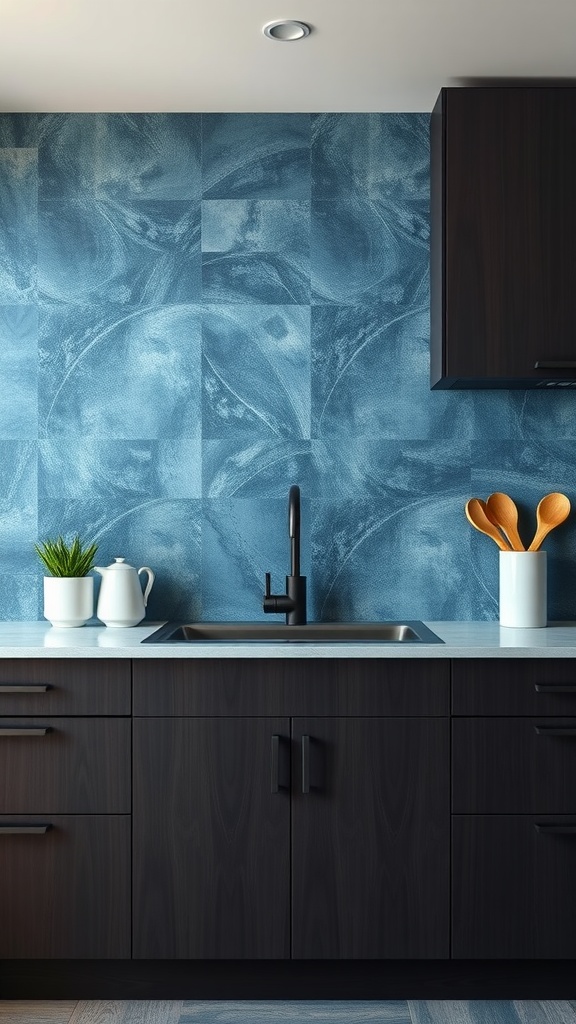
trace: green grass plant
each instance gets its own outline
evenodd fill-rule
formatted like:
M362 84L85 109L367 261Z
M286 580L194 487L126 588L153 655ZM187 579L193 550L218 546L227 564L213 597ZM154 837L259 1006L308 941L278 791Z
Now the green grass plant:
M39 544L34 545L36 552L51 576L58 577L71 577L76 578L86 576L94 566L94 560L97 549L97 544L93 543L89 545L83 543L77 534L68 544L61 535L55 540L47 540Z

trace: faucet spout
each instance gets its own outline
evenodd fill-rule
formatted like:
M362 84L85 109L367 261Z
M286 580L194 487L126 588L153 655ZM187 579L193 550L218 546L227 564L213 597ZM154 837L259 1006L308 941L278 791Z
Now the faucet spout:
M266 572L266 580L263 607L264 613L286 613L286 625L306 625L306 577L300 575L300 488L296 485L292 485L289 492L288 511L288 528L291 550L291 573L286 578L286 594L271 594L270 574Z
M288 518L289 536L291 543L291 576L300 576L300 488L296 485L292 485L289 492Z

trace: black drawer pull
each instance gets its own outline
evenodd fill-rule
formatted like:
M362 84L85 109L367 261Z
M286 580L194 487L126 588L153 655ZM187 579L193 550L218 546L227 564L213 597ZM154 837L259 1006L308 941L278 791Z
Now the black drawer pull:
M576 726L569 727L567 726L544 726L534 725L534 731L539 735L554 737L555 736L576 737Z
M0 694L19 694L40 693L47 692L51 687L47 684L0 684Z
M27 727L15 727L10 726L6 727L0 727L0 737L7 737L11 738L16 737L36 737L45 735L51 731L51 727L35 727L31 726Z
M539 833L546 834L565 835L576 836L576 825L565 825L543 824L534 823L535 830Z
M534 368L537 369L576 369L576 361L564 360L557 361L553 360L535 361Z
M271 736L271 793L276 795L279 791L279 745L280 739L279 735L276 734Z
M539 693L561 694L572 693L576 693L576 685L570 684L563 685L561 684L535 684L535 690Z
M310 790L310 735L303 735L301 739L302 773L302 794L309 794Z
M34 834L44 834L51 828L51 824L20 825L16 824L10 825L0 825L0 835L21 834L31 835Z

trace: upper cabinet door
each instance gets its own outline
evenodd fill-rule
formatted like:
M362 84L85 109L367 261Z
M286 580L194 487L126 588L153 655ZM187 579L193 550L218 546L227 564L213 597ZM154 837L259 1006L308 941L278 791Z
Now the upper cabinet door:
M448 958L449 954L449 720L438 718L306 718L293 721L294 751L298 753L293 776L292 846L292 956L299 959Z
M431 385L436 388L576 388L576 89L555 87L519 88L447 88L441 93L431 119L431 305Z

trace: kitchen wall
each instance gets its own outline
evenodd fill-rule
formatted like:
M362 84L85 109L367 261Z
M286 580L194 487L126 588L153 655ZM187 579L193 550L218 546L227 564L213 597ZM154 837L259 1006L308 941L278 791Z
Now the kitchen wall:
M41 618L41 568L32 548L35 540L73 531L98 541L100 565L119 555L158 572L150 607L150 618L259 618L265 570L272 571L274 589L282 589L289 562L286 507L289 484L299 482L303 497L303 569L310 577L310 618L497 618L497 549L468 525L462 508L467 497L504 489L520 502L526 539L531 539L534 505L546 491L560 489L576 499L576 400L573 393L430 393L428 382L429 285L428 276L428 115L125 115L0 115L0 619ZM557 618L576 618L576 529L570 522L549 539L550 615Z

